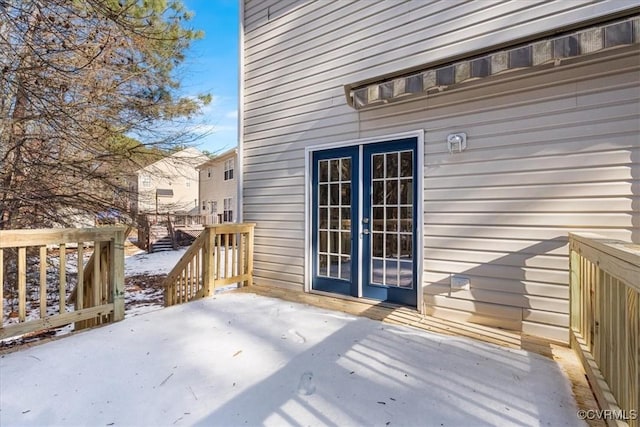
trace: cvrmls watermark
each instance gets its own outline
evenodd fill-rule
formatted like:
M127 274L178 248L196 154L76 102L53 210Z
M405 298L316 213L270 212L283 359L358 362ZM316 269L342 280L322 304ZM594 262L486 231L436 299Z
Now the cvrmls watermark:
M638 419L638 410L580 410L576 413L578 418L584 420L612 420L627 421L634 420Z

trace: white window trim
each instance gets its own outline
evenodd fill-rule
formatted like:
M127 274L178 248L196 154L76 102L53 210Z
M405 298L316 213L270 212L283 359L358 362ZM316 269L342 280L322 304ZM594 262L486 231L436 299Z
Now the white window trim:
M233 222L233 197L228 197L230 198L224 198L223 201L223 213L222 211L223 218L223 222ZM226 213L230 213L231 219L231 221L227 221L225 218L225 215L228 219L229 215Z
M234 179L234 171L235 163L233 158L230 159L226 160L225 159L223 167L224 171L223 173L224 175L224 181L230 181ZM228 176L231 175L230 177Z
M359 157L362 158L364 145L406 138L417 138L416 154L417 158L417 171L416 175L417 185L417 204L420 208L416 211L416 225L420 231L416 233L417 239L416 257L417 305L416 309L420 314L424 312L423 253L424 231L424 140L425 130L419 130L402 133L383 135L374 137L341 141L305 147L305 228L304 243L305 247L304 262L304 292L311 293L328 294L321 291L316 291L311 288L312 274L312 250L311 246L312 218L312 192L313 186L312 179L313 155L315 151L352 146L359 146ZM358 267L362 269L362 240L358 238ZM358 297L362 298L362 274L358 274ZM362 192L359 192L358 208L361 213L363 206ZM362 168L359 168L358 183L362 182L363 176ZM362 224L358 223L358 229L354 231L360 237L362 230ZM339 298L343 296L334 294Z

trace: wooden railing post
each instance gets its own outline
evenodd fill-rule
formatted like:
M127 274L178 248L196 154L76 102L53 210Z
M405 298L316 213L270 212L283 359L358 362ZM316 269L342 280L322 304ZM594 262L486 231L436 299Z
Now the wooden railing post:
M213 295L215 288L214 265L214 247L215 231L210 228L205 228L203 233L206 233L203 256L203 272L202 270L203 279L204 295L209 296Z
M66 244L62 242L59 246L59 296L60 294L59 303L59 310L60 314L64 314L66 312L66 308L65 304L66 300Z
M248 277L247 282L247 286L253 286L253 275L254 243L254 231L255 227L251 226L248 233L247 258L247 273Z
M100 263L102 251L102 243L98 241L94 241L94 249L92 279L89 286L90 290L89 297L89 305L94 306L99 305L100 299L101 277L100 271L101 263ZM90 321L88 325L93 326Z
M19 300L18 304L19 318L20 322L24 322L26 315L26 251L26 247L18 247L18 296Z
M111 286L112 290L112 297L114 305L113 321L119 321L124 319L125 307L124 288L125 290L124 271L124 248L125 230L119 230L115 232L115 236L112 240L110 254L111 254L110 267L112 282Z

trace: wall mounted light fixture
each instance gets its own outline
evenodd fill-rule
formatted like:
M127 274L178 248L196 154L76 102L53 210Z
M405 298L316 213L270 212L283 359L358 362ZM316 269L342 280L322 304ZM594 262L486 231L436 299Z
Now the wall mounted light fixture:
M448 149L450 153L455 153L464 151L467 147L467 137L466 133L455 133L447 136L447 141Z

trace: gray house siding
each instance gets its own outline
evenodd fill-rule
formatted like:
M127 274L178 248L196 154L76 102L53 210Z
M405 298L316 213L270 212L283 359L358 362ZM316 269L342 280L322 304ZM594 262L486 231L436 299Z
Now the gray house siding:
M631 8L633 2L617 1L587 2L394 2L274 2L256 0L244 2L243 151L243 221L256 222L255 283L301 290L305 280L305 146L424 130L424 202L423 261L424 311L429 314L499 326L566 341L568 321L567 231L593 231L615 238L639 241L639 212L639 66L637 46L607 51L557 67L517 71L435 95L358 111L346 105L344 85L427 64L434 66L483 51L541 36ZM446 136L454 132L468 133L468 150L452 155L447 151ZM450 274L460 274L470 278L471 289L453 291L450 286Z

